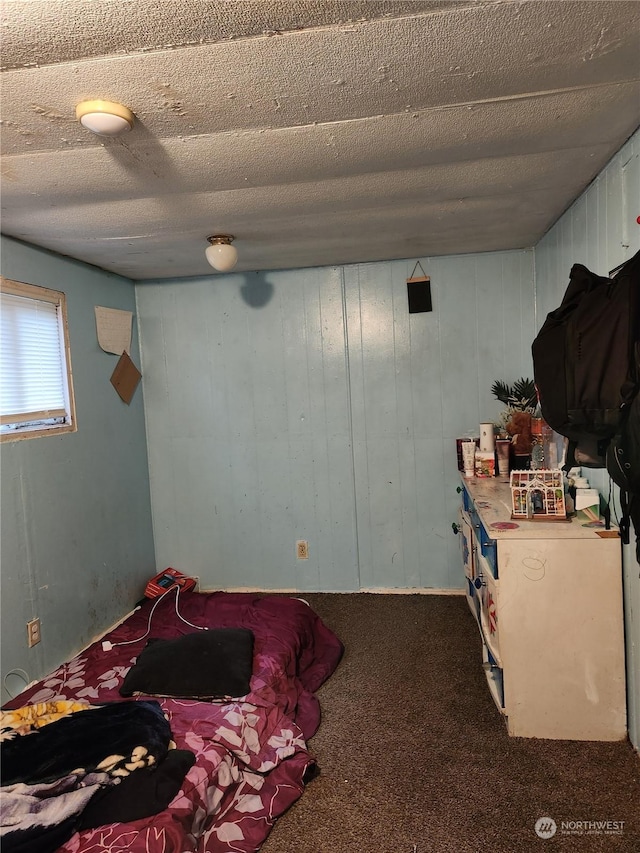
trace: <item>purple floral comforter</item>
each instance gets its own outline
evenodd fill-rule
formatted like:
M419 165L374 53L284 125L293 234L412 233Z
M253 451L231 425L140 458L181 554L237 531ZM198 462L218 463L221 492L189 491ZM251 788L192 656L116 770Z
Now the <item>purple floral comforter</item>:
M315 691L335 669L343 652L342 644L305 602L292 598L241 593L188 593L181 593L178 603L180 617L198 626L250 628L255 638L251 692L240 700L226 703L164 698L158 699L168 718L177 748L191 750L197 759L169 807L155 816L128 823L111 824L77 833L60 849L60 853L188 853L250 853L259 849L276 819L303 793L305 776L315 763L305 744L320 724L320 711ZM81 699L96 704L123 700L118 691L123 678L150 637L174 638L195 630L177 617L175 595L168 595L160 602L149 601L104 638L115 646L105 653L100 640L12 701L10 707L61 699ZM155 602L150 633L143 638ZM129 645L114 645L134 639Z

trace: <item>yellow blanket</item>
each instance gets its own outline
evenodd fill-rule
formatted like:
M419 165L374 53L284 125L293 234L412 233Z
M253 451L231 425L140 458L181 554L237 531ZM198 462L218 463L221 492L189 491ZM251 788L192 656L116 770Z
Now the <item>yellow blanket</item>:
M57 700L24 706L13 710L0 712L0 741L18 734L22 735L43 727L72 713L91 709L95 706L83 701Z

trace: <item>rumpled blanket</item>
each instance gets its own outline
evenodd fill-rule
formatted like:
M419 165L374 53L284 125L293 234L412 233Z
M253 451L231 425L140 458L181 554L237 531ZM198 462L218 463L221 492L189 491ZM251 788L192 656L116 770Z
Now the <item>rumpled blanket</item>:
M18 734L26 734L60 719L65 716L95 707L85 701L56 700L23 706L14 710L0 712L0 742L14 737Z
M119 686L145 645L150 618L152 635L169 640L206 626L210 628L243 627L253 632L255 641L251 692L244 699L225 704L181 698L161 698L159 703L169 718L172 734L179 750L191 751L196 759L167 808L141 820L128 816L123 823L114 815L110 824L89 823L61 845L58 853L245 853L257 853L277 818L299 798L316 764L304 741L312 737L320 722L320 708L315 692L337 667L344 648L338 639L305 602L294 598L246 593L181 593L179 599L150 600L103 639L113 644L109 651L98 641L7 704L12 708L30 701L81 700L97 704L122 701ZM122 784L107 790L104 799L121 792ZM96 795L82 814L92 811L100 795Z
M48 853L55 850L73 834L78 818L93 796L104 787L117 784L118 779L104 772L86 773L81 771L66 776L53 782L33 784L18 783L3 787L0 793L2 824L0 831L3 853Z
M0 744L0 776L3 788L0 792L1 837L3 853L26 850L30 853L48 853L63 844L74 832L85 807L97 792L118 782L136 769L154 766L164 758L172 744L170 726L157 701L117 702L72 713Z

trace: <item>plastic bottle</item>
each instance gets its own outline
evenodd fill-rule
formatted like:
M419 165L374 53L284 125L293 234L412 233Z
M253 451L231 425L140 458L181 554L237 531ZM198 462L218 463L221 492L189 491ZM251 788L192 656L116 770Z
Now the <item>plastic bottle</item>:
M531 470L540 470L545 467L544 448L542 442L536 438L533 443L531 453Z

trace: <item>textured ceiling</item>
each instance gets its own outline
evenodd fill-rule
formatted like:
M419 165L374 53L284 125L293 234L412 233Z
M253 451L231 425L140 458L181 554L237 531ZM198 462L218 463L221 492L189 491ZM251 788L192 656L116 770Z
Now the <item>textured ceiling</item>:
M137 280L213 274L203 255L208 234L233 233L239 254L238 270L286 268L533 246L640 124L640 3L560 0L407 2L376 0L164 0L4 0L2 6L2 232ZM75 121L75 104L89 98L121 101L137 115L134 130L115 140L93 136Z

